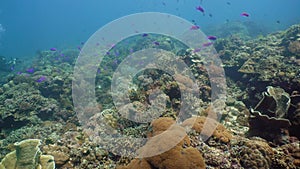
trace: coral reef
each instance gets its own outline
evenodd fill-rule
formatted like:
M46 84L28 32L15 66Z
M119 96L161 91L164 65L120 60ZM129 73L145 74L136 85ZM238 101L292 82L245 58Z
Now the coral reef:
M213 112L211 105L211 82L217 82L217 79L208 79L208 68L213 75L218 75L222 70L213 63L209 64L198 53L171 37L151 34L146 38L139 36L131 37L119 43L105 55L97 71L95 92L98 103L84 109L88 126L80 125L73 107L71 94L74 64L79 50L39 51L35 61L25 66L20 67L20 72L11 72L0 79L3 84L0 88L0 156L2 168L9 168L6 161L13 160L19 168L25 163L32 168L47 165L53 169L53 156L57 168L81 169L136 168L154 169L167 168L206 168L210 169L253 168L295 169L300 167L299 143L300 109L300 74L299 41L300 25L291 26L288 30L248 39L261 33L251 22L240 23L225 24L225 33L232 33L230 37L216 39L213 44L222 60L228 87L226 104L220 112ZM128 90L130 103L123 106L128 108L123 115L112 100L112 95L122 94L123 90L112 94L110 88L113 74L123 59L134 51L145 49L150 47L167 50L177 55L179 60L183 60L195 77L194 82L171 67L169 74L161 70L148 69L140 72L131 79L133 83ZM32 138L41 140L41 152L38 147L40 142L35 140L25 151L31 150L28 156L32 156L30 163L18 159L17 152L23 148L22 140ZM158 105L165 109L156 109L153 114L147 115L147 109L154 104L151 99L152 93L156 88L163 92L156 96L166 99ZM144 138L145 142L135 143L130 140L122 141L112 137L116 135L123 135L135 138ZM158 65L166 65L171 63L170 57L161 57ZM134 160L130 153L126 154L128 150L137 150L139 156ZM103 125L110 126L113 136L108 136ZM124 156L116 155L117 147L123 147ZM218 122L207 117L208 113L220 118ZM200 93L193 93L193 83L197 84ZM187 106L182 105L182 100L187 100ZM150 121L139 121L148 116ZM192 94L183 95L184 91ZM133 71L130 66L126 70ZM83 72L89 68L82 68Z

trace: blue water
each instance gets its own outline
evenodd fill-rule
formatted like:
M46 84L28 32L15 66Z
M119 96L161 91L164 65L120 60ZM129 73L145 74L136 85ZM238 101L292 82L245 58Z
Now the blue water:
M182 17L190 21L194 20L201 28L204 32L209 32L210 28L232 21L251 22L261 26L269 32L279 30L283 30L294 24L300 23L300 12L299 8L300 4L299 0L214 0L121 0L89 0L85 1L81 0L26 0L22 1L12 0L0 0L0 54L8 58L13 57L22 58L33 57L38 50L47 50L52 47L61 48L76 48L80 43L85 41L96 31L102 26L122 16L139 12L147 12L151 11L169 13ZM205 10L205 16L194 8L200 4ZM240 17L241 12L246 12L250 14L250 17Z

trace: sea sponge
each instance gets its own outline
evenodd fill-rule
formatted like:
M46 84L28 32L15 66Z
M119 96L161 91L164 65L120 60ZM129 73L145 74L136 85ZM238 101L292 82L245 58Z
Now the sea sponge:
M229 143L233 136L232 135L224 126L213 119L207 118L203 116L199 116L201 117L192 117L186 120L182 123L182 126L185 127L189 126L190 127L197 132L200 133L202 132L203 135L210 136L210 133L212 133L212 136L224 143ZM203 129L205 121L207 124L208 129L207 127L204 131ZM211 131L214 130L213 132Z

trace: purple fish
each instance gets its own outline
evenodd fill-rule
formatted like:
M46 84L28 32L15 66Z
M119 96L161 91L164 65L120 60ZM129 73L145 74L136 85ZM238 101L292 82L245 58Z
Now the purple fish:
M201 45L204 47L207 47L212 45L214 43L212 42L208 42Z
M201 48L197 48L193 50L193 53L196 53L201 51Z
M200 27L196 25L192 25L194 26L191 26L190 30L198 30Z
M197 10L203 13L205 12L203 8L201 6L197 6L196 9Z
M50 48L50 51L57 51L57 48Z
M160 43L156 41L154 41L153 44L158 46L159 44L160 46Z
M25 71L32 74L33 72L34 74L34 68L29 68Z
M217 37L215 36L207 36L207 39L212 40L213 40L213 41L217 39Z
M243 12L239 15L246 17L249 17L251 15L247 14L249 13Z
M46 80L46 77L45 76L41 76L40 78L35 81L39 83L40 83Z
M119 51L115 51L115 56L119 56L120 54L120 52Z
M141 35L143 36L141 37L144 37L149 36L147 35L149 34L145 33Z

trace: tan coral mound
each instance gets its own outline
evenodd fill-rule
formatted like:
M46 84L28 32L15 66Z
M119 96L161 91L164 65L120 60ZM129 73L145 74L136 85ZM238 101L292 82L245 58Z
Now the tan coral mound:
M205 135L210 136L210 133L212 133L213 137L214 137L222 142L227 143L231 140L233 136L232 135L224 126L213 119L207 118L202 116L200 117L193 117L186 120L182 123L183 128L184 127L188 127L188 126L195 130L197 132L201 133ZM206 124L205 127L206 127L204 131L203 128L205 123Z
M149 140L144 147L140 148L140 155L146 158L132 160L127 166L118 167L118 169L162 169L160 168L167 169L205 169L205 163L203 158L200 152L195 148L189 146L190 142L187 136L183 127L176 125L175 121L170 118L164 117L153 121L152 124L152 132L147 136L150 136ZM153 156L148 156L153 154L157 154ZM170 145L175 145L171 147Z
M270 146L265 142L257 140L249 140L239 143L242 145L240 151L240 155L241 157L240 162L244 168L271 168L272 158L274 154L274 152Z

